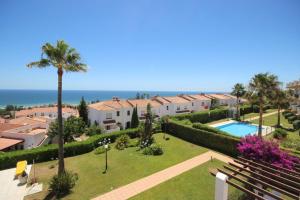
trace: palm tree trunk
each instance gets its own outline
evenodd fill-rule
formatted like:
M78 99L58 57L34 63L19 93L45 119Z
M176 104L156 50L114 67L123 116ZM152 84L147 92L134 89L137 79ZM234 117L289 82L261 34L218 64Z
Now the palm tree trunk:
M279 105L278 106L278 114L277 123L277 127L280 127L280 123L281 119L280 113L281 109Z
M58 157L59 161L58 166L58 174L59 176L65 172L64 161L64 150L63 143L64 145L63 132L63 128L62 109L62 81L63 71L60 67L58 70L58 97L57 101L58 113L58 151Z
M262 128L263 114L263 105L262 100L260 100L259 111L260 112L259 115L259 120L258 135L260 137L262 137Z
M236 119L239 120L240 118L239 105L239 98L237 95L236 109Z

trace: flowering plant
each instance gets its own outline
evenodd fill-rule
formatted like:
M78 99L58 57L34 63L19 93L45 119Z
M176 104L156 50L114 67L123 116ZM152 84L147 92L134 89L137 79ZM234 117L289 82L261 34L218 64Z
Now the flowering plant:
M275 166L282 167L293 170L296 163L300 163L300 159L290 155L286 152L280 149L279 144L273 141L268 141L261 138L257 136L251 136L249 135L241 139L240 143L238 144L237 148L241 155L248 159L265 161L266 162L270 163Z

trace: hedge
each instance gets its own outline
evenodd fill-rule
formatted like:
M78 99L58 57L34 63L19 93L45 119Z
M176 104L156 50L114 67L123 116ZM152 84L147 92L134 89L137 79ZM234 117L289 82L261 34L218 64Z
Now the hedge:
M229 136L230 135L217 134L213 132L201 129L198 129L188 126L181 125L175 122L170 120L167 126L168 133L175 136L192 143L206 147L223 153L232 156L237 156L238 154L236 147L240 140L237 138Z
M37 148L24 150L19 150L15 151L7 152L0 154L0 169L6 169L11 167L15 167L17 162L21 160L27 160L28 163L32 163L33 159L37 162L41 162L53 160L58 157L58 144L52 144L50 145L42 146ZM138 129L128 129L125 130L109 133L92 136L85 141L79 142L74 142L68 143L64 145L64 156L67 157L78 155L89 152L93 150L98 147L101 140L105 138L110 138L111 142L114 142L119 135L127 134L130 138L134 138L138 136Z
M293 127L296 131L297 130L300 128L300 120L295 120L293 123Z
M297 116L293 115L294 116L291 116L287 118L289 123L293 123L293 121L297 120Z
M284 116L286 119L292 116L294 116L294 114L292 113L286 113Z
M242 116L246 114L252 113L253 111L253 107L249 105L244 105L246 106L241 106L240 111L240 115Z
M172 117L173 119L182 120L187 119L191 121L193 123L198 122L202 123L206 123L217 120L222 119L227 117L228 113L228 109L214 109L216 110L208 111L204 111L196 112L192 113L184 114L177 115Z

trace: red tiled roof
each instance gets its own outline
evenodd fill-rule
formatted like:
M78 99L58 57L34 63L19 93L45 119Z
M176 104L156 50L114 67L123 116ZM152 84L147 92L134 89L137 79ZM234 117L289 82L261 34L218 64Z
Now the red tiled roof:
M0 136L0 150L3 150L10 147L23 142L23 140L16 139L2 138Z
M23 126L19 124L2 123L0 125L0 132L1 132L17 128Z

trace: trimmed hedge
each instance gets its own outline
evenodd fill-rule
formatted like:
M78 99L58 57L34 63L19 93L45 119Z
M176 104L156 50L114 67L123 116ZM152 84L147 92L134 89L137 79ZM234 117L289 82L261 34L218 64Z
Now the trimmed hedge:
M216 110L207 111L193 112L195 113L182 114L174 116L171 118L178 120L182 120L187 119L189 120L193 123L198 122L202 123L206 123L217 120L226 118L228 114L228 109L214 109Z
M293 127L296 131L297 130L300 128L300 120L295 120L293 123Z
M52 144L50 145L42 146L37 148L24 150L20 150L8 152L0 154L0 169L6 169L11 167L15 167L17 162L21 160L27 160L28 163L32 163L33 159L37 162L42 162L57 159L58 155L58 144ZM137 129L128 129L125 130L104 134L92 136L85 141L79 142L74 142L68 143L64 145L64 156L67 157L74 156L89 152L93 150L99 146L99 142L105 138L110 138L110 141L113 142L121 135L126 134L131 138L136 138L139 134Z
M294 114L292 113L286 113L284 116L286 119L292 116L294 116Z
M229 135L217 134L211 131L204 130L202 129L198 129L188 126L181 125L173 121L169 121L167 128L169 134L173 135L189 142L209 148L223 153L232 156L237 156L238 154L236 147L240 140L237 138L233 137Z
M297 120L297 116L293 115L294 116L291 116L287 118L289 123L293 123L293 121Z

